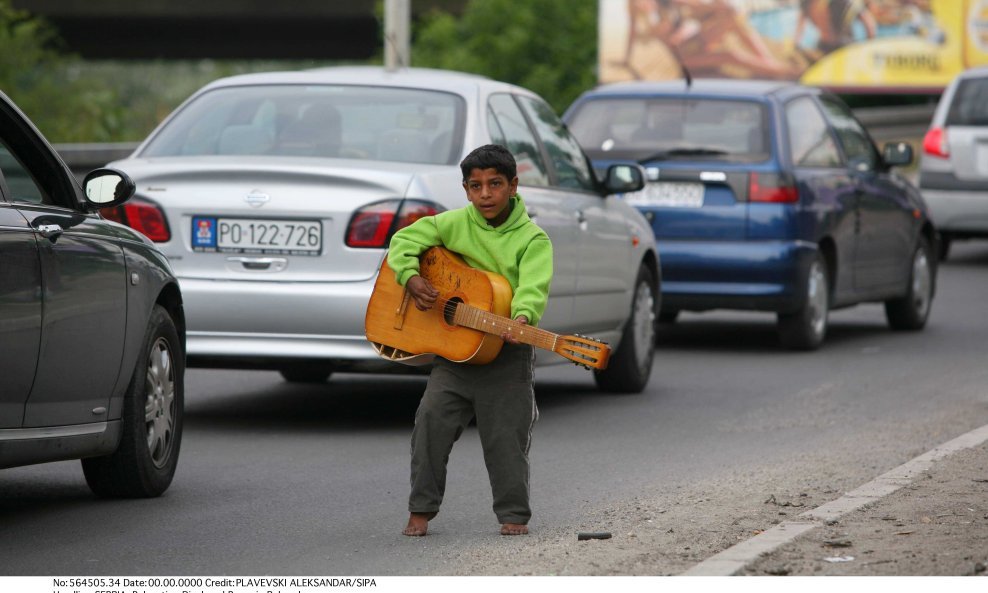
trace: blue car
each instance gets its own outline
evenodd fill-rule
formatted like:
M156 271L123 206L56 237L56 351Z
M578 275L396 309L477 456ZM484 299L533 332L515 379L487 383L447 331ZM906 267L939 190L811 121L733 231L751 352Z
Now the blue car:
M780 340L788 348L810 350L820 346L826 335L829 310L865 302L884 302L888 323L893 329L919 330L926 324L935 290L937 233L919 191L893 168L913 162L913 148L901 142L887 144L880 154L867 132L841 100L822 90L786 82L716 80L615 83L582 94L567 111L563 118L598 170L614 163L633 161L644 166L649 180L644 189L624 197L642 211L653 228L661 257L662 296L660 321L673 322L679 312L732 308L777 313Z

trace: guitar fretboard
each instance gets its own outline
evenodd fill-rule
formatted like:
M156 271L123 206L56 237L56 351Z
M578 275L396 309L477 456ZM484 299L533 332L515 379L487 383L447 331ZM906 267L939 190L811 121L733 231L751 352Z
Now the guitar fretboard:
M551 351L555 351L558 335L549 331L515 321L511 319L485 311L461 302L447 301L446 307L455 307L453 322L458 325L499 336L509 329L514 337L520 342Z

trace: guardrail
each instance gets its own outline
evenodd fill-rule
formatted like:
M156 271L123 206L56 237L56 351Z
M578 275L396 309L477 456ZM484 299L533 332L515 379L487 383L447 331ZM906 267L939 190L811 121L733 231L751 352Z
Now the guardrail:
M854 110L855 115L869 131L875 141L879 143L895 140L921 140L928 128L936 107L933 103L924 105L888 107L873 107Z
M128 157L139 144L135 143L76 143L54 144L55 149L80 181L89 171L103 166L112 161Z
M878 143L899 140L918 142L925 133L933 114L935 105L921 105L915 106L862 108L855 110L855 114ZM56 144L55 148L80 180L86 173L111 161L126 157L137 147L138 143L91 143L89 144Z

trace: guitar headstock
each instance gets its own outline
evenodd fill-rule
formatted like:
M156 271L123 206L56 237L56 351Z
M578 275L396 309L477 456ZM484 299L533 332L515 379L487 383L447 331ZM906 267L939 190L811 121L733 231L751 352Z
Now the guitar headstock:
M610 356L610 348L608 344L597 339L579 335L566 335L559 337L554 350L558 354L587 369L605 370Z

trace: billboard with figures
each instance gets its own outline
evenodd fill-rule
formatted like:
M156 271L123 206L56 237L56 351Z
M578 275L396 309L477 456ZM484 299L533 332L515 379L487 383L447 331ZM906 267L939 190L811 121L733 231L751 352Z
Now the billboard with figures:
M694 77L717 77L797 80L807 84L852 92L938 92L959 72L971 66L988 64L988 0L599 0L599 81L681 79L684 67Z

